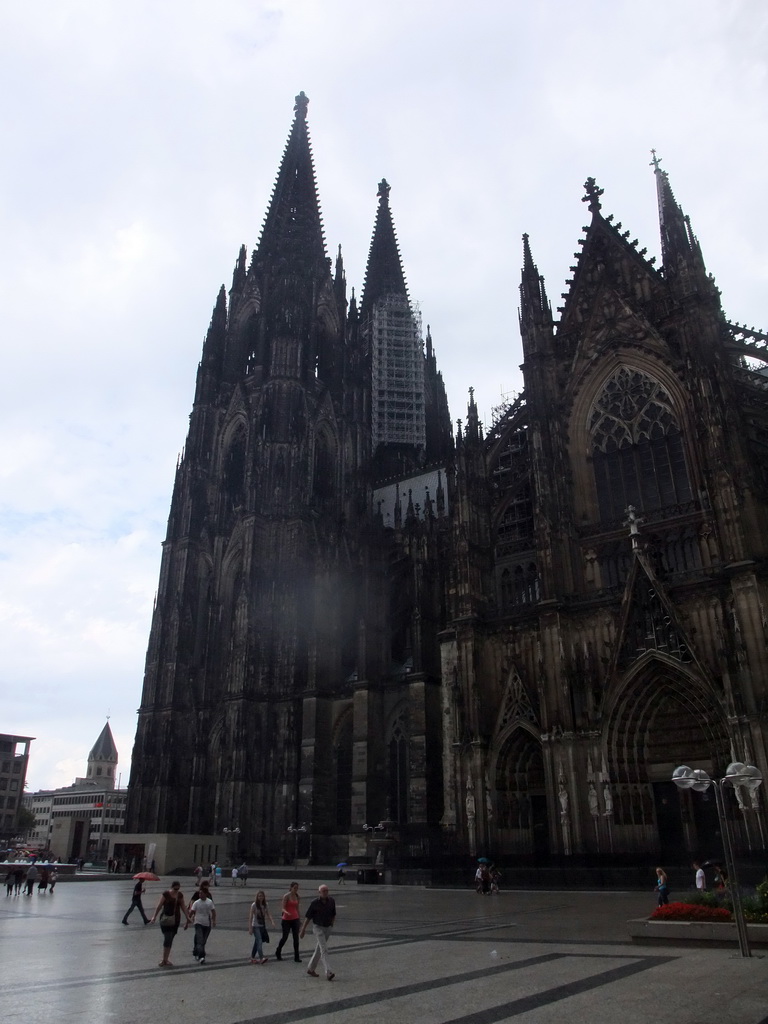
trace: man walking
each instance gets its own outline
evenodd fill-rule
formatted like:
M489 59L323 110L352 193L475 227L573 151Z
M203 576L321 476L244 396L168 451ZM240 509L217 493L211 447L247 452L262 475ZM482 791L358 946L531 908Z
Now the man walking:
M307 974L313 977L319 976L315 969L321 961L328 981L332 981L336 974L331 970L327 957L327 944L336 915L336 909L335 900L329 894L328 886L324 884L319 886L319 896L312 901L306 912L305 920L300 931L299 938L303 938L311 920L313 933L316 940L316 945L309 963Z
M195 930L194 939L193 956L201 965L205 963L206 953L206 945L211 929L216 923L216 913L214 904L207 889L203 887L200 891L199 898L192 903L190 910Z
M138 880L135 885L133 891L131 904L129 908L126 912L122 920L123 925L128 926L128 918L134 909L138 909L145 925L150 922L144 911L141 897L145 891L142 879Z

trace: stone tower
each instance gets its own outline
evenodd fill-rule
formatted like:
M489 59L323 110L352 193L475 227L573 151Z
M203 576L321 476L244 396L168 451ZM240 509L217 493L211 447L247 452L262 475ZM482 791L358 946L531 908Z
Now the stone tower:
M239 848L254 857L276 859L294 851L293 829L303 826L301 854L321 857L346 856L349 832L390 812L390 746L400 795L407 796L422 829L427 829L426 779L440 802L439 755L430 769L425 762L425 702L436 708L439 676L436 632L414 632L413 619L438 622L441 586L422 570L435 545L412 537L432 530L438 514L421 503L405 542L385 528L374 497L384 467L435 475L435 459L451 448L445 392L430 347L426 355L408 299L385 192L388 231L377 217L361 309L348 299L340 249L333 270L327 258L307 124L307 98L296 97L295 115L257 249L249 261L244 246L239 253L229 294L220 290L203 347L186 445L178 464L150 639L130 786L127 831L215 835L239 827ZM372 392L372 368L382 347L372 325L386 303L406 325L408 390L413 430L404 438L382 433L372 447L373 424L380 401ZM409 670L429 662L432 696L424 698L424 673Z
M109 723L107 721L88 756L87 764L86 781L93 782L107 789L115 789L115 772L118 761L118 754Z

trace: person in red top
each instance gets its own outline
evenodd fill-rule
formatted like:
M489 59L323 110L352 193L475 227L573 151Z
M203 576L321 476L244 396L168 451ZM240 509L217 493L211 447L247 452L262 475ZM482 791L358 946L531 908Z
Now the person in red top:
M281 952L290 934L293 938L294 958L295 962L301 963L299 952L299 921L300 917L299 900L299 882L292 882L288 892L282 897L282 912L281 917L282 937L276 949L275 954L277 961L282 960Z

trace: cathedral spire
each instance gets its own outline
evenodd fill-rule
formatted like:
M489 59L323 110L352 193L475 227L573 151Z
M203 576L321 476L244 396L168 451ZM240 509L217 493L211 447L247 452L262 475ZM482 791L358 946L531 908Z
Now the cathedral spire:
M692 230L690 220L684 213L676 200L669 181L668 173L660 168L661 160L656 156L656 151L652 150L652 164L656 180L663 265L666 273L676 273L680 264L697 265L703 270L703 260L699 243Z
M374 230L370 248L360 309L361 316L367 315L378 300L387 295L400 295L407 298L408 294L402 267L401 259L389 202L390 184L383 178L378 187L379 202Z
M260 261L267 259L284 259L304 265L326 260L324 236L307 123L308 99L302 91L296 98L294 109L295 115L263 226L256 257Z
M520 307L520 321L522 325L550 324L552 320L551 307L547 298L544 286L544 278L540 275L532 257L528 234L523 234L523 265L520 289L521 302Z

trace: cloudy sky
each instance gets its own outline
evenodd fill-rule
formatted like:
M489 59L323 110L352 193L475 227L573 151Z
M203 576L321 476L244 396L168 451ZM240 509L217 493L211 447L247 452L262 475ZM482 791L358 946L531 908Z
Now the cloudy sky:
M151 611L177 453L183 445L201 344L219 286L229 282L240 243L255 246L299 90L310 96L309 120L329 252L342 243L349 285L360 289L375 211L377 181L387 177L410 292L430 324L454 419L465 414L467 388L474 385L482 417L520 385L517 288L524 230L556 306L586 216L582 184L592 174L605 190L603 203L653 254L659 251L650 149L655 146L704 249L730 318L767 328L768 240L768 9L763 0L477 0L472 4L450 0L216 0L39 0L34 4L0 2L0 105L3 158L0 168L0 323L2 327L0 578L0 730L34 736L29 788L66 784L83 772L88 751L109 714L127 782Z

